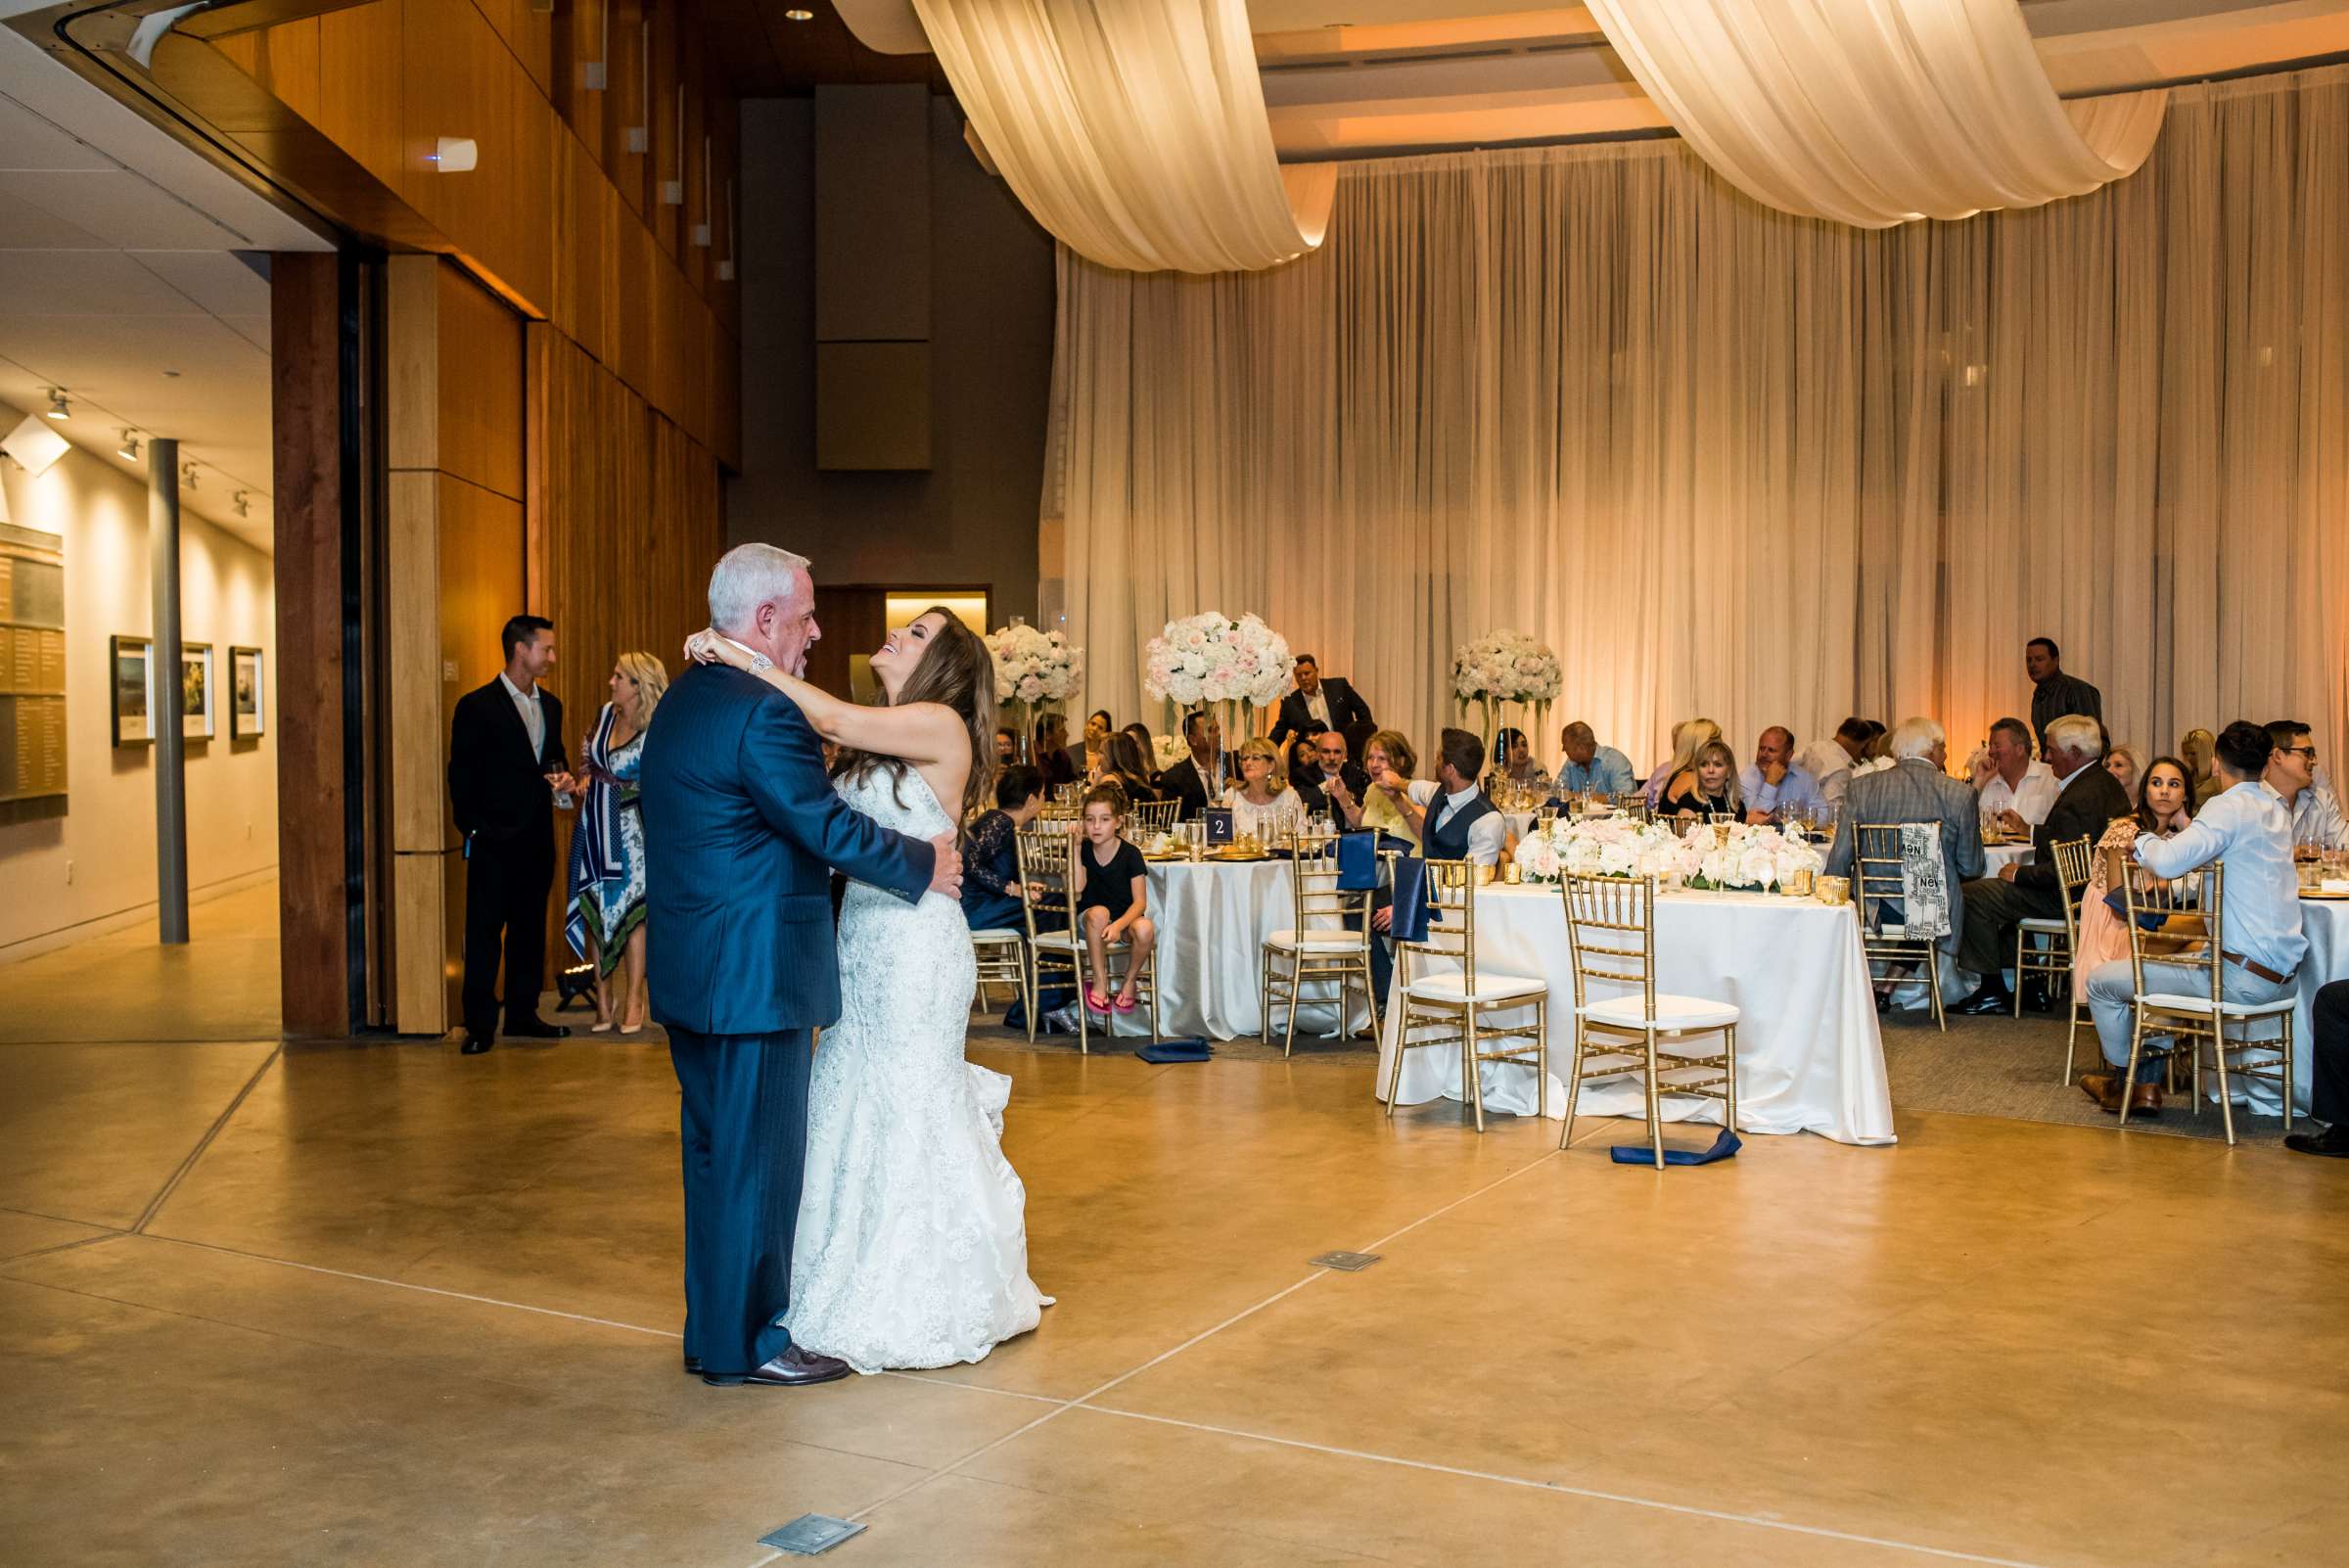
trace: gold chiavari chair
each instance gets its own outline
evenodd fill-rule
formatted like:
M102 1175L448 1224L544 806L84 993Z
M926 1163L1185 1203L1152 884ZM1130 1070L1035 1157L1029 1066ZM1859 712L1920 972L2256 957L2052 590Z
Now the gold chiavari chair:
M1069 985L1080 992L1077 1004L1081 1054L1089 1054L1090 1013L1082 996L1084 981L1085 944L1076 916L1073 858L1078 841L1064 827L1019 831L1018 853L1022 883L1032 892L1024 909L1031 962L1030 997L1039 996L1046 987L1047 972L1067 975ZM1151 1043L1161 1038L1154 954L1136 979L1137 997L1148 1002ZM1119 976L1131 955L1128 943L1109 943L1105 954L1113 976ZM1032 1001L1026 1010L1031 1043L1036 1033L1036 1004ZM1060 929L1049 929L1057 915Z
M1637 1074L1643 1081L1649 1138L1656 1168L1665 1166L1660 1101L1665 1091L1722 1099L1727 1128L1736 1130L1735 1049L1740 1008L1727 1003L1655 991L1654 931L1655 880L1568 875L1561 884L1572 959L1577 1036L1572 1051L1568 1113L1559 1147L1570 1146L1578 1114L1580 1088L1587 1079ZM1688 1036L1720 1035L1720 1049L1711 1053L1683 1048ZM1620 992L1594 1001L1589 996L1593 986Z
M1644 792L1635 791L1609 797L1609 803L1615 812L1632 816L1642 821L1652 818L1652 807Z
M1887 919L1877 906L1884 901L1900 902L1904 897L1902 824L1854 824L1853 904L1862 928L1864 954L1870 963L1922 963L1937 1028L1947 1031L1941 992L1939 937L1910 937L1905 923L1906 909L1900 921ZM1895 988L1907 977L1896 974L1871 979L1871 986ZM1954 885L1945 890L1949 899L1958 899L1961 891Z
M2072 982L2073 958L2077 950L2081 899L2090 881L2094 862L2093 841L2086 836L2052 845L2062 901L2060 918L2028 917L2017 923L2013 1016L2019 1019L2025 975L2041 975L2051 991L2062 987L2068 1018L2066 1063L2062 1082L2068 1085L2075 1070L2077 1033L2084 1004L2075 997ZM2033 945L2032 937L2043 938L2043 945Z
M1476 961L1476 896L1481 868L1469 860L1424 860L1429 923L1424 941L1396 944L1401 1013L1396 1022L1397 1046L1388 1084L1387 1114L1393 1116L1405 1053L1417 1048L1451 1047L1459 1054L1463 1096L1473 1106L1478 1132L1484 1131L1480 1066L1489 1061L1530 1062L1537 1075L1538 1112L1546 1116L1547 1059L1547 987L1543 980L1479 971ZM1536 1014L1531 1025L1486 1025L1484 1014L1531 1006ZM1412 977L1413 960L1450 959L1458 969ZM1446 1032L1413 1038L1420 1028Z
M1153 834L1172 829L1181 803L1177 800L1138 802L1131 806L1130 810L1134 828Z
M2279 1084L2286 1131L2293 1117L2293 1056L2296 999L2289 995L2268 1002L2229 1001L2224 996L2223 866L2213 863L2175 879L2124 877L2135 998L2130 1061L2121 1082L2120 1123L2125 1127L2140 1062L2148 1037L2167 1037L2169 1052L2188 1051L2191 1062L2190 1097L2200 1114L2202 1048L2207 1043L2217 1076L2227 1142L2234 1144L2230 1075ZM2188 985L2159 992L2147 988L2147 965L2188 972ZM2275 1020L2279 1034L2272 1039L2251 1039L2248 1031L2260 1020ZM2142 916L2161 918L2159 929L2147 931ZM2183 978L2174 973L2155 977L2163 983ZM2183 938L2188 939L2183 950L2169 950Z
M1337 1035L1344 1036L1352 988L1358 980L1374 1026L1379 1012L1373 992L1368 916L1374 896L1371 890L1340 890L1335 835L1297 833L1286 840L1291 855L1293 926L1269 933L1260 952L1261 1038L1267 1045L1274 1007L1285 1009L1284 1057L1292 1053L1297 1010L1305 987L1312 982L1336 982Z

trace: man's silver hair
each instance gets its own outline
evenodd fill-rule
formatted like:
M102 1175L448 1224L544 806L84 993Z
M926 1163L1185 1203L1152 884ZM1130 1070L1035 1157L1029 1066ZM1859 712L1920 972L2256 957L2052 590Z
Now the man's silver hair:
M1940 722L1924 717L1912 717L1900 723L1892 733L1889 750L1896 761L1927 757L1934 747L1946 743L1946 733Z
M2104 750L2101 727L2096 719L2073 714L2053 720L2047 726L2045 748L2048 752L2068 751L2090 761L2101 758Z
M794 575L810 567L808 559L771 544L747 542L728 551L714 567L707 591L711 626L719 631L734 632L749 628L760 604L787 599L792 591Z

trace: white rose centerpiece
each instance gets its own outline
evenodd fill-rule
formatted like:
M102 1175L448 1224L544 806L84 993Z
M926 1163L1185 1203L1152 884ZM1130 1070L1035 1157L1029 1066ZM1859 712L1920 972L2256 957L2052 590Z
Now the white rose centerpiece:
M1236 704L1246 708L1267 707L1278 701L1290 684L1293 663L1288 642L1252 612L1234 620L1213 610L1172 621L1146 645L1143 686L1149 694L1186 711L1207 705Z
M1040 711L1057 708L1078 694L1082 684L1083 649L1070 645L1064 633L1016 623L988 634L984 639L994 669L997 701L1010 713L1021 737L1023 756L1031 738L1033 717Z
M1782 891L1794 885L1799 872L1817 873L1824 863L1817 849L1774 828L1729 825L1725 834L1703 826L1683 839L1669 823L1644 822L1626 816L1559 818L1546 831L1527 834L1515 853L1522 881L1555 884L1567 875L1650 878L1698 890Z
M1562 692L1562 669L1554 651L1529 634L1502 627L1455 648L1452 680L1455 699L1461 706L1482 705L1485 718L1485 738L1489 747L1497 724L1498 708L1505 703L1522 703L1530 707L1536 731L1546 729L1546 709Z

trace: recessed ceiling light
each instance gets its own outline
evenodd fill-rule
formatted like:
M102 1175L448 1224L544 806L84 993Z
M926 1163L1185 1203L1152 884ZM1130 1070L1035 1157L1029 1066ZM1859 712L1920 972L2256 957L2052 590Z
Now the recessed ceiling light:
M50 406L44 413L47 418L54 421L63 422L69 419L71 412L65 390L53 388L49 391Z
M812 20L813 12L806 8L795 8L787 9L783 14L786 20L803 23Z
M165 369L161 373L167 379L177 379L183 373L175 369Z

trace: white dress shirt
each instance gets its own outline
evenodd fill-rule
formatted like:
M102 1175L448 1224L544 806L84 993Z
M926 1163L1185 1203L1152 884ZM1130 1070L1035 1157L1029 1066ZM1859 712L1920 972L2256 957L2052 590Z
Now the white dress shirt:
M2299 791L2290 806L2291 837L2295 846L2330 851L2349 849L2349 827L2337 799L2327 785L2319 781ZM2262 787L2280 803L2280 795L2263 780Z
M2223 935L2227 950L2251 958L2271 970L2289 977L2299 966L2307 946L2302 927L2297 871L2293 862L2290 819L2278 795L2261 781L2234 785L2206 804L2192 821L2168 840L2140 835L2135 847L2136 861L2159 877L2174 878L2217 860L2224 867Z
M1798 754L1794 763L1811 776L1823 800L1832 805L1841 805L1852 774L1853 760L1840 744L1831 736L1811 743Z
M1436 804L1441 786L1434 780L1413 780L1408 787L1408 798L1426 810L1420 837L1423 845L1452 811L1464 807L1480 794L1475 785L1461 791L1442 795L1441 804ZM1505 845L1508 825L1506 816L1497 809L1470 825L1466 859L1480 865L1497 865Z
M2043 824L2051 811L2069 779L2056 780L2046 761L2034 761L2029 763L2019 785L2009 785L2003 775L1996 774L1980 789L1979 800L1983 810L2001 812L2012 809L2029 826L2035 828Z
M1330 711L1325 686L1317 684L1313 693L1307 696L1305 706L1310 716L1325 728L1330 727Z
M535 762L544 756L545 722L543 709L535 683L527 694L501 670L498 677L514 702L530 741L532 759Z

